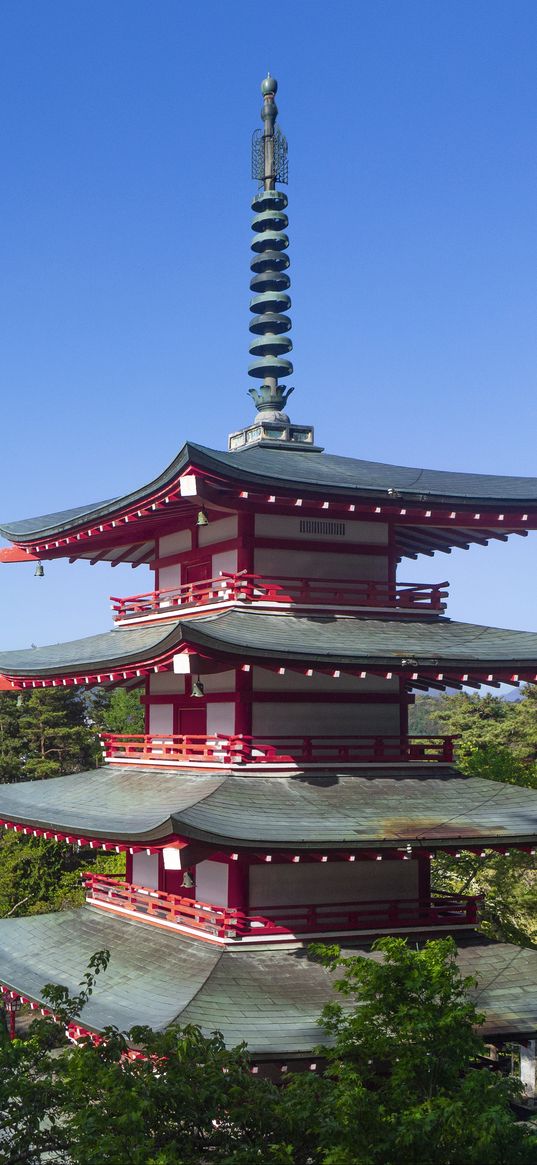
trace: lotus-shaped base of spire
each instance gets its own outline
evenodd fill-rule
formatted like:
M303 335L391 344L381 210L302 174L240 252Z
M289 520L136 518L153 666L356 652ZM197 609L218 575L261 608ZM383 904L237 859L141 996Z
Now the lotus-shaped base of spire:
M254 402L258 411L262 414L263 419L278 421L284 424L289 424L289 418L284 411L288 398L294 390L292 386L288 388L283 385L262 384L259 389L251 387L248 391Z

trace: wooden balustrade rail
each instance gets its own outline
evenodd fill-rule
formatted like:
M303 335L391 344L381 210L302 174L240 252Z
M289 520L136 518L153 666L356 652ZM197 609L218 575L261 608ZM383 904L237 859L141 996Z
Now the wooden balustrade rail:
M157 614L168 614L178 608L235 601L303 605L354 607L387 607L405 610L432 611L444 611L448 583L430 584L399 583L394 586L385 582L365 580L328 580L284 577L273 579L247 573L235 574L222 573L215 578L121 598L109 596L116 620L146 617Z
M477 921L480 898L466 895L434 895L426 903L417 899L372 901L348 903L304 904L263 908L262 913L247 912L214 906L149 888L134 885L110 876L86 873L83 878L89 901L116 909L133 911L155 921L164 921L230 941L252 938L273 938L332 931L336 933L359 930L369 930L474 925Z
M384 763L429 761L438 762L453 762L455 736L311 736L293 735L272 737L270 741L248 735L125 735L102 733L101 738L105 761L132 760L165 764L174 763L212 763L225 765L336 764Z

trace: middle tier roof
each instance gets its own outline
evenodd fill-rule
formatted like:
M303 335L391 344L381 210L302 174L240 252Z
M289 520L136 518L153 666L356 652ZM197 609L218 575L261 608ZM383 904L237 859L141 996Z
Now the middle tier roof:
M64 677L81 684L130 679L172 664L175 655L190 651L201 657L233 666L245 662L268 666L280 663L318 667L341 666L350 671L364 666L389 668L411 680L429 676L443 678L442 673L468 673L496 679L533 680L537 678L537 633L457 622L444 618L365 618L360 616L273 614L236 608L220 613L187 618L162 626L117 628L99 635L45 647L0 653L0 674L19 687L26 681L49 681Z
M211 846L251 849L267 847L334 850L343 845L346 849L389 848L408 845L439 848L457 845L531 845L537 839L537 791L465 776L452 767L428 764L426 769L410 764L398 766L363 766L358 774L289 772L271 776L210 773L113 765L79 774L46 780L0 785L0 820L70 836L120 841L145 845L160 843L173 836L206 843Z

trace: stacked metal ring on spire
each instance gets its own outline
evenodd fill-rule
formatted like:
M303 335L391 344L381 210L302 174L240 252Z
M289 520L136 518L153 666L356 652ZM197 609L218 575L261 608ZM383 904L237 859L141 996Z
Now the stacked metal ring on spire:
M287 291L290 286L290 279L285 270L290 266L287 251L289 240L286 231L288 220L285 210L287 206L287 197L280 189L258 190L251 203L255 216L253 223L254 236L251 246L253 256L250 264L253 275L250 286L254 295L250 303L250 310L254 313L250 323L250 330L254 335L249 348L254 360L249 366L249 375L262 380L270 378L279 379L291 374L294 368L287 355L292 349L292 340L285 334L291 329L291 321L287 313L292 303Z

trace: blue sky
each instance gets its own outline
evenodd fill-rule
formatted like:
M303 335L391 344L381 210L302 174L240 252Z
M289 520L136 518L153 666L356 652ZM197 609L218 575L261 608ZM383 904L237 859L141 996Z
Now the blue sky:
M536 95L537 7L533 1L362 0L258 5L209 1L195 7L175 0L48 0L3 0L0 10L0 128L3 176L0 192L0 374L2 413L0 518L11 519L113 496L148 480L172 458L186 437L224 448L228 432L250 419L248 356L250 134L259 125L260 81L268 69L279 79L280 123L290 142L289 202L294 358L293 419L315 423L317 439L331 452L406 464L536 475ZM0 567L3 620L0 647L40 644L102 630L110 623L107 596L146 589L145 572L60 563L48 566L42 582L26 567ZM415 581L451 580L453 617L537 629L534 598L537 539L407 563L400 576Z

